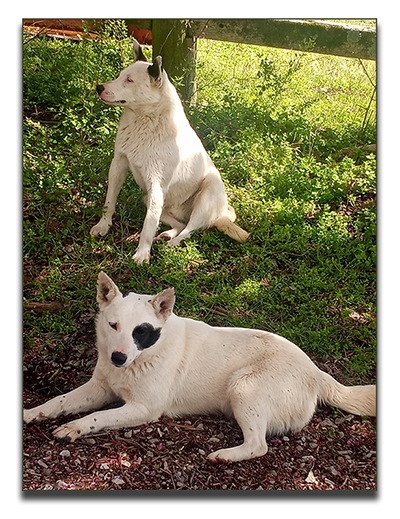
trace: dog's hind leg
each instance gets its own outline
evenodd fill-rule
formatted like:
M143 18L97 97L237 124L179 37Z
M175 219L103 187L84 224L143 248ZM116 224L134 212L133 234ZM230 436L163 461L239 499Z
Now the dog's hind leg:
M171 230L164 231L154 238L154 240L171 240L181 233L184 228L185 228L185 224L179 221L171 214L163 210L161 217L161 221L166 224L171 226Z
M120 191L127 175L128 169L128 162L126 157L122 156L114 157L110 166L108 181L108 186L105 204L103 209L104 213L97 225L92 227L91 232L94 236L104 236L108 231L112 223L112 217L115 211L116 202Z
M266 439L266 432L264 424L259 418L255 409L248 408L243 410L240 417L236 412L235 417L242 430L244 439L243 443L235 447L228 448L215 451L208 455L208 460L212 463L217 463L236 462L262 456L266 454L268 450Z
M203 182L201 187L194 198L191 212L189 220L187 224L179 234L168 243L171 245L179 245L181 241L189 237L194 230L201 229L208 229L214 226L237 241L243 242L248 238L248 233L233 223L236 217L234 210L228 205L225 190L218 172L212 168Z
M236 462L265 455L268 450L266 440L267 418L267 411L265 403L260 396L260 388L258 383L257 376L252 373L251 369L245 368L243 373L232 382L230 390L231 405L234 416L243 433L243 443L235 447L220 450L210 453L207 459L212 463Z
M200 229L207 229L213 226L216 219L224 212L224 208L227 207L227 200L223 185L219 176L218 172L210 171L203 181L200 188L194 197L188 216L187 224L175 238L170 240L169 245L179 245L185 239L190 237L193 231Z

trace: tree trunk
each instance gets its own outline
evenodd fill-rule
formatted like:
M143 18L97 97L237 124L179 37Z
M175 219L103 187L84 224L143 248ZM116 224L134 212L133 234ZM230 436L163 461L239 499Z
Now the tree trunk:
M192 104L195 102L195 85L196 63L196 44L195 39L191 34L185 20L163 19L155 19L152 23L153 49L153 61L157 55L161 55L163 59L163 66L180 93L183 100Z

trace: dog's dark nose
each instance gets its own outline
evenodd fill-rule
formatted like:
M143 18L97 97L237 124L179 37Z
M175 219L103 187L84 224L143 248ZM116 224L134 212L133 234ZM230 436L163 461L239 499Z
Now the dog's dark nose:
M96 86L96 90L99 95L103 92L105 88L104 87L102 84L100 84Z
M128 357L124 354L120 352L116 351L117 352L113 352L111 358L112 362L115 366L120 367L126 362L127 358Z

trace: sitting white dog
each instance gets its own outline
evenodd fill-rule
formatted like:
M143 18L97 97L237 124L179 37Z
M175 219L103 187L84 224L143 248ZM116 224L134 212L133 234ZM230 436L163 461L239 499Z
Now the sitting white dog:
M126 403L121 407L96 412L61 426L53 432L55 436L73 441L81 436L109 428L133 427L159 419L163 414L172 417L221 411L234 417L242 430L244 439L242 445L213 452L207 458L212 462L233 462L264 455L267 451L266 434L274 435L299 430L309 422L319 401L329 404L355 414L376 416L376 389L374 385L345 387L317 368L305 353L289 341L274 334L252 329L212 327L202 322L179 317L172 313L175 298L173 289L167 289L154 296L140 295L133 293L123 296L111 279L102 272L98 275L97 296L100 311L97 322L98 361L91 379L81 387L24 412L24 422L54 418L58 415L87 412L119 399Z
M137 250L132 258L139 264L149 261L151 248L160 220L173 228L160 234L158 238L168 239L171 245L177 245L195 230L215 227L239 242L246 241L248 233L233 223L236 217L234 209L228 205L226 193L219 173L187 119L180 99L162 67L162 60L159 55L153 64L149 64L142 52L139 44L135 42L134 47L136 62L121 72L117 79L97 86L98 95L105 103L124 107L116 139L114 156L109 171L108 188L103 215L98 224L91 229L93 236L105 235L111 225L117 199L129 169L140 188L147 193L145 200L147 211Z

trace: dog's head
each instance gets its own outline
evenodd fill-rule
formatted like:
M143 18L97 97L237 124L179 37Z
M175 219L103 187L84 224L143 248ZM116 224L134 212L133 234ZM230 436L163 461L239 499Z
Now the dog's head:
M172 312L175 301L174 288L167 289L154 296L140 295L133 293L123 295L111 279L101 271L98 276L97 287L97 302L100 310L97 324L98 342L106 347L108 360L118 367L127 367L144 351L151 347L155 347L162 337L162 329Z
M122 106L134 109L137 106L150 106L159 102L161 98L161 91L164 83L167 79L162 66L162 59L160 55L155 59L153 64L149 64L143 53L139 44L135 41L133 47L136 61L121 72L117 79L97 85L96 90L101 100L108 104Z

